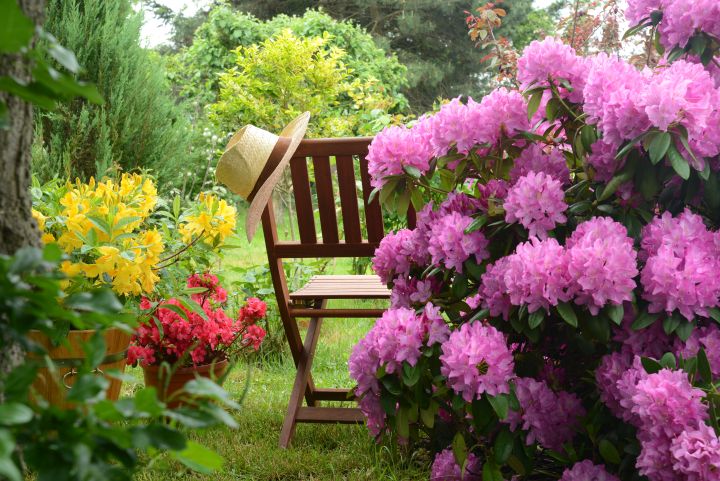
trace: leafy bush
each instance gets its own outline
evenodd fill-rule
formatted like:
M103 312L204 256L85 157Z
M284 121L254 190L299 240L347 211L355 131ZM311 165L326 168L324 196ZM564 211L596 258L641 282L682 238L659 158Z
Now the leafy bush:
M640 70L624 60L603 54L585 58L553 37L531 43L518 61L517 80L524 92L499 88L478 102L456 99L411 127L391 127L376 136L368 153L372 181L385 205L403 213L412 202L419 211L418 226L384 237L373 261L374 269L392 289L392 306L354 350L349 363L360 404L373 436L396 435L414 447L422 444L436 452L431 479L536 479L632 481L716 480L720 467L720 398L717 391L720 380L720 249L720 81L715 60L720 52L718 24L705 21L720 16L720 3L699 1L697 10L688 11L682 1L665 1L661 11L644 0L629 1L628 19L640 25L629 32L649 27L667 58L657 69Z
M92 176L100 177L121 170L132 170L140 167L151 169L162 179L174 179L178 167L199 162L197 155L190 150L192 137L186 111L174 100L159 59L140 45L141 14L133 12L129 1L74 0L70 1L50 0L48 5L45 29L76 54L80 64L84 66L83 77L95 83L105 99L103 105L93 105L79 99L63 105L59 109L39 116L33 170L44 182L55 177L87 180Z
M64 279L57 268L62 255L56 245L49 245L44 251L28 248L22 249L13 257L0 255L0 313L5 335L0 338L0 349L5 349L7 340L11 339L36 356L8 372L0 369L0 476L10 481L21 481L31 474L40 479L61 479L75 481L98 479L131 480L143 462L168 454L194 470L209 473L221 467L224 460L214 452L187 438L183 431L188 428L204 428L221 424L236 428L237 422L221 408L240 408L220 387L207 379L191 381L184 389L195 396L198 405L171 410L157 400L155 388L145 388L136 392L134 397L113 402L104 398L109 381L103 376L98 376L94 371L104 358L106 348L102 334L103 329L112 326L129 329L127 315L120 312L122 306L110 290L96 290L64 296L59 283ZM61 339L69 326L79 329L98 329L97 333L84 347L86 357L66 398L76 403L74 408L62 410L46 403L31 387L39 367L53 365L40 347L30 342L26 336L29 330L38 329L53 339ZM138 456L139 450L147 456Z

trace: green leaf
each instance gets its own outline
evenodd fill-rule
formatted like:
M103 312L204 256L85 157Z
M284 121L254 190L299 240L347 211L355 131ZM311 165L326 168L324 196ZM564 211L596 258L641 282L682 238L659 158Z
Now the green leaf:
M532 94L528 102L528 120L531 120L534 115L538 109L543 96L544 90L538 90Z
M452 444L452 448L456 463L460 466L463 466L467 457L467 450L465 440L463 435L461 432L457 432L453 439Z
M427 408L429 409L420 409L420 418L425 426L430 429L434 428L435 417L435 413L436 409Z
M578 327L578 320L575 312L573 308L569 303L562 302L557 305L557 310L560 315L566 323L574 327Z
M87 342L83 344L82 349L86 356L86 364L92 368L96 368L101 363L105 356L106 350L106 344L105 339L101 331L96 331L93 335Z
M682 321L680 317L676 312L671 315L667 316L663 321L663 328L666 334L670 335L675 331Z
M173 457L189 468L197 472L204 474L209 474L222 469L224 462L224 458L214 451L200 444L195 441L189 440L185 448L181 451L174 452Z
M669 352L664 354L661 358L659 362L662 367L669 369L676 369L677 365L677 362L675 356L671 353Z
M146 448L151 446L163 450L180 451L186 449L187 443L185 436L177 430L161 424L150 424L145 426L138 426L132 430L132 436L134 445L141 449Z
M643 367L648 374L653 374L658 372L663 369L662 365L657 361L653 359L646 357L641 357L641 363Z
M606 312L608 316L616 325L620 325L622 322L624 314L624 309L623 304L619 304L611 305L613 304L606 306Z
M413 206L416 211L420 211L424 206L425 202L422 196L422 192L416 188L412 188L410 195L411 202Z
M661 132L655 135L649 147L649 153L652 164L656 164L662 160L665 156L670 146L672 140L671 135L667 132Z
M406 439L408 439L410 435L409 424L409 411L408 407L403 407L401 406L398 410L396 417L396 428L398 432L398 435Z
M713 380L711 367L704 348L700 348L697 355L698 365L698 372L701 378L707 383L711 382Z
M459 299L463 299L468 291L468 279L464 274L459 274L455 276L454 281L452 285L452 294Z
M56 107L56 103L55 94L37 83L32 82L28 84L22 84L9 77L0 77L0 91L5 91L44 109L51 110Z
M406 363L403 363L403 374L402 378L406 386L411 387L415 386L420 379L422 371L417 363L414 367Z
M494 447L495 460L501 465L505 464L512 453L514 440L513 434L506 428L498 434L495 440Z
M684 342L688 340L694 328L694 323L685 321L680 323L680 324L675 330L675 334Z
M133 400L135 409L139 412L148 414L149 416L154 417L160 415L164 409L157 397L157 390L153 387L147 387L136 392L135 392Z
M507 395L500 394L496 396L487 396L488 400L493 408L499 419L502 420L506 418L508 413L509 405L509 401Z
M634 330L640 330L645 328L655 323L659 316L656 314L651 314L647 312L642 312L633 323L631 327Z
M718 323L720 323L720 309L715 307L708 309L710 317Z
M0 53L5 54L18 52L24 47L28 46L33 36L35 28L34 24L29 18L25 16L18 4L17 0L0 0L0 27Z
M26 405L20 403L12 402L13 403L0 404L0 425L4 425L6 426L23 424L29 422L33 417L33 412L31 408Z
M10 127L10 119L9 112L7 106L4 101L0 100L0 130L4 130Z
M74 294L66 299L65 306L72 309L80 311L93 312L103 314L116 314L122 310L123 306L114 293L109 288L102 288L91 291Z
M631 156L627 161L624 167L608 182L598 200L601 201L608 199L611 195L615 193L620 186L633 178L638 164L637 157Z
M668 150L667 154L671 164L676 173L683 179L686 180L689 178L690 172L690 167L686 159L680 154L675 146L671 144Z
M600 453L603 458L607 463L616 465L620 463L621 459L618 451L612 443L606 439L602 439L599 444L599 449Z
M203 319L207 321L208 319L207 313L203 310L202 306L192 299L188 299L178 298L178 300L182 305L182 306L198 315Z
M6 430L0 429L0 479L7 478L8 481L22 481L23 477L21 471L15 464L12 457L16 444L10 432Z
M409 165L403 165L403 169L407 174L416 179L418 179L422 176L422 172L416 167Z
M597 135L596 131L594 127L590 125L586 125L582 127L580 132L581 138L582 143L586 151L591 151L591 146L595 143L597 139Z
M538 309L529 315L528 324L531 329L535 329L537 327L541 324L545 317L545 311L542 309Z
M469 234L475 231L479 230L487 223L488 219L487 215L483 214L475 218L471 223L465 230L465 234Z

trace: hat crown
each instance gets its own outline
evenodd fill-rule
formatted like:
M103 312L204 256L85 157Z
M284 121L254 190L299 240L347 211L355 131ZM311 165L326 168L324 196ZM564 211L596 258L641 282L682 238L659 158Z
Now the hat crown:
M252 125L246 125L235 134L229 141L218 165L216 175L218 180L226 185L234 192L247 199L253 190L279 138L277 135Z

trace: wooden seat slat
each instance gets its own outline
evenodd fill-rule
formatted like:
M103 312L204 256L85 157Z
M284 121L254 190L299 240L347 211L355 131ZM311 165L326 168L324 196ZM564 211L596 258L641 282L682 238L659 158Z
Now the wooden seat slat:
M294 300L323 298L324 299L385 299L390 298L390 290L380 281L379 277L372 275L356 276L313 276L303 287L289 294L290 299Z

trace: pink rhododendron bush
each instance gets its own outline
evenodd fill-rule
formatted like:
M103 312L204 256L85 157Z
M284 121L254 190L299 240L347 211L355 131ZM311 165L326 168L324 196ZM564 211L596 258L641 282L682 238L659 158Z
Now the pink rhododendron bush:
M664 58L656 68L640 70L621 59L603 54L581 58L569 47L551 38L531 43L518 61L518 90L498 89L479 101L455 99L411 126L389 127L373 140L368 158L374 185L384 206L404 214L412 203L417 211L417 226L385 236L375 254L373 269L392 289L392 305L353 350L349 365L359 403L373 437L393 439L435 453L431 479L606 481L629 480L670 481L720 480L720 392L720 80L717 55L720 48L720 4L715 0L630 0L627 15L633 25L654 30Z

